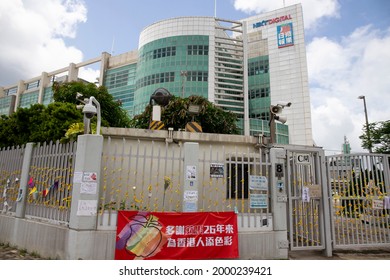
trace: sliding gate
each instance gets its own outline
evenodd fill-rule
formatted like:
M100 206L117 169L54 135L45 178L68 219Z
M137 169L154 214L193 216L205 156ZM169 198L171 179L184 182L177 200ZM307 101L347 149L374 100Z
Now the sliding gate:
M331 194L332 224L333 248L348 248L386 246L390 246L390 167L389 169L390 156L382 154L344 154L335 156L327 156L327 162L329 189Z

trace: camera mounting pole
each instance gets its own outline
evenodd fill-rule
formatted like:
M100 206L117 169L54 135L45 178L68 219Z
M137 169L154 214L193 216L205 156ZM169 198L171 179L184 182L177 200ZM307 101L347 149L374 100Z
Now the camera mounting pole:
M90 98L86 98L82 101L82 95L81 93L77 93L76 98L78 100L84 104L86 105L78 105L77 107L78 109L82 109L82 111L84 115L83 121L84 125L84 134L90 134L90 120L95 116L93 115L97 115L97 121L96 134L100 136L101 118L101 113L100 104L96 99L95 97L91 96Z

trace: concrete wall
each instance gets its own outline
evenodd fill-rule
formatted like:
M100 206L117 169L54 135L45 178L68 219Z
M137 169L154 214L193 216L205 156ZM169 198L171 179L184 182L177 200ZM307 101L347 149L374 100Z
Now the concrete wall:
M62 259L75 260L79 259L98 260L114 260L116 230L76 231L63 226L55 225L26 219L22 219L0 214L0 242L9 244L25 249L30 252L36 252L42 257L49 259ZM287 232L261 231L239 231L239 249L240 259L288 259L288 252L287 248L280 248L278 240L286 238ZM76 245L77 244L83 244L82 246Z
M63 225L54 224L24 216L23 211L17 211L18 215L0 214L0 242L7 243L37 253L45 258L74 260L78 259L103 260L114 259L116 225L106 227L98 226L106 223L97 221L103 218L98 213L82 214L78 213L78 200L97 200L99 193L93 195L80 193L80 182L74 182L72 193L72 204L69 224ZM287 230L284 226L287 218L285 209L279 212L269 213L267 220L269 226L254 226L254 222L250 219L263 219L263 215L257 215L246 213L238 214L240 259L287 259L288 253L286 244L287 240ZM255 151L258 139L248 136L205 134L182 132L173 132L173 140L185 143L192 142L199 143L199 147L212 145L219 149L220 145L232 146L236 149L250 150ZM84 135L79 137L77 144L77 150L74 173L84 171L100 173L100 161L97 155L101 155L103 141L102 136L92 135ZM158 131L127 129L103 129L104 134L118 140L127 137L135 139L154 139L154 141L165 141L168 137L168 131ZM28 174L28 168L23 168L21 180L27 182ZM16 210L20 210L20 205L24 201L19 201ZM20 184L24 187L27 183ZM99 185L99 179L95 182ZM258 220L257 225L262 223Z

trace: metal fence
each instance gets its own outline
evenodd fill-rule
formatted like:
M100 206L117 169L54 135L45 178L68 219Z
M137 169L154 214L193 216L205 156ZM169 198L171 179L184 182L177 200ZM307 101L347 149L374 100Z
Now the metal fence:
M76 155L76 142L62 144L58 141L48 143L36 144L33 149L31 164L29 171L28 191L27 195L26 216L30 218L35 218L53 223L66 224L69 222L70 207L73 181L73 168Z
M11 147L5 148L0 150L0 202L2 213L13 213L15 212L17 196L18 196L19 182L20 177L22 168L24 151L25 147L23 146L16 147Z
M333 202L332 208L333 242L335 248L357 246L380 246L384 244L390 244L390 199L389 194L390 182L389 155L371 154L352 154L348 155L331 156L327 157L329 188L332 194L331 198Z
M184 150L181 144L170 143L159 141L144 140L116 139L106 138L103 150L101 177L102 190L99 204L100 216L109 211L127 209L153 211L182 211L184 170ZM198 211L234 211L240 214L240 220L243 225L254 227L268 226L271 217L269 189L251 190L248 183L253 176L269 177L269 156L253 146L243 147L220 145L216 146L201 144L199 151L198 184L199 188L198 197ZM262 205L250 203L251 199L262 199ZM104 223L101 218L100 224Z

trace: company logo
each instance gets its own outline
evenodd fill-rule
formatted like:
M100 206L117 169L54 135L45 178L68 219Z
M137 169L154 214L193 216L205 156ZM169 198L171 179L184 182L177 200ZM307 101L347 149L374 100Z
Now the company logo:
M268 25L276 23L279 23L287 20L291 20L292 19L291 15L284 15L286 16L277 17L272 19L266 20L261 21L253 24L253 28L257 28Z
M277 34L278 48L282 48L295 45L294 44L293 29L293 24L291 23L287 23L277 26Z

